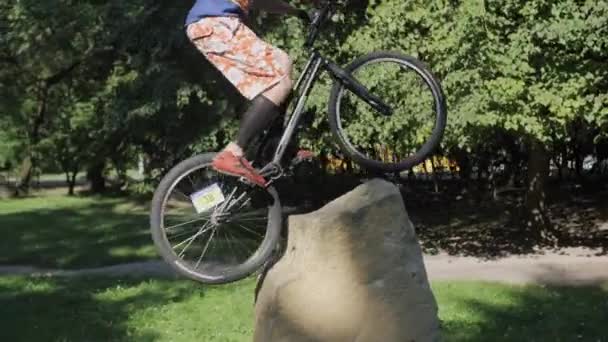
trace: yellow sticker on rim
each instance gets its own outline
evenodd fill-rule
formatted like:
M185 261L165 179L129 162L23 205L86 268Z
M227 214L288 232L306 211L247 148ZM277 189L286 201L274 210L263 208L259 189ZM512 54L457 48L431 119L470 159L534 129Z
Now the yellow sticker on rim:
M210 186L191 195L190 197L194 206L196 210L199 214L207 211L211 209L224 202L225 198L219 185L216 183Z

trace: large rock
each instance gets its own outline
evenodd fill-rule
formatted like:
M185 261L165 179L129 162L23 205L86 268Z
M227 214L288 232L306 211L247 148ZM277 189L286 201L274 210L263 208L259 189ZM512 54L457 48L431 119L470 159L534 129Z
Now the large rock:
M285 255L262 277L256 305L255 342L380 342L439 341L439 327L436 302L429 285L420 247L412 224L408 217L400 194L395 185L382 180L372 180L313 213L290 217L288 239Z

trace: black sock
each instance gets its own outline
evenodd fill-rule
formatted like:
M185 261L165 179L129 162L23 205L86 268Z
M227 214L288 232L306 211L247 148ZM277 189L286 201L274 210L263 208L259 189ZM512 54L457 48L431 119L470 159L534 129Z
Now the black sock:
M240 124L237 140L237 144L244 150L246 149L250 141L263 130L282 112L280 107L275 104L262 95L259 95L253 99L249 108L243 115Z

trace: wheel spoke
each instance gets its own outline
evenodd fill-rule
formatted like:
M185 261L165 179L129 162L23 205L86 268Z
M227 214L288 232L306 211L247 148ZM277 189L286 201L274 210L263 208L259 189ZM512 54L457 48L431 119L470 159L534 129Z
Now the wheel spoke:
M238 250L238 248L235 249L232 244L229 230L227 229L222 229L223 232L225 236L227 245L229 250L237 252Z
M185 200L189 202L191 201L190 197L186 195L181 191L177 189L174 189L178 194L182 196Z
M208 227L205 225L196 233L191 237L187 239L184 240L173 247L174 249L177 248L183 244L187 242L188 244L182 251L179 256L181 257L182 255L195 239L203 234L207 231L213 228L212 226Z
M236 237L235 238L235 242L241 246L242 246L241 250L242 250L245 256L248 257L250 254L251 247L250 247L242 241L242 238Z
M209 219L208 215L207 217L202 217L195 219L182 223L168 227L165 228L165 231L171 230L185 225L200 221L205 219Z
M211 242L212 241L216 231L216 229L213 229L213 230L210 237L205 246L203 251L196 264L195 268L198 268Z
M197 231L201 228L199 227L193 226L188 229L184 229L184 230L178 233L172 234L169 236L166 237L170 238L175 239L191 233L196 230Z
M209 163L191 166L187 171L182 171L168 190L170 195L162 202L160 224L152 229L161 229L161 234L168 243L171 255L184 262L182 265L190 276L195 275L217 279L232 278L247 274L254 270L244 270L241 266L251 258L262 258L266 256L255 253L264 243L275 243L265 239L268 220L274 217L269 214L269 206L259 200L266 200L265 194L258 189L247 186L234 177L221 174L209 168ZM206 212L198 214L190 196L192 193L217 183L224 196L224 201ZM278 229L279 225L273 225L274 229ZM274 219L280 219L281 215Z
M231 222L237 222L235 223L242 222L251 222L251 223L267 221L269 217L265 216L247 216L245 217L238 217L231 220Z
M229 229L226 229L225 231L227 236L231 236L228 238L232 237L234 240L235 245L240 245L246 248L240 248L237 246L235 250L238 252L238 251L242 252L240 254L245 256L246 258L248 255L248 251L245 244L243 244L241 240L237 237L235 237Z
M230 211L232 207L242 200L248 194L245 192L243 192L240 196L227 206L226 211ZM251 201L251 197L249 197L237 210L241 209L241 208L249 202Z
M255 231L251 229L246 227L239 223L237 223L238 225L246 231L251 233L261 238L263 238L263 237L260 233L256 232Z
M235 215L231 217L231 221L235 221L240 220L244 218L257 217L267 217L267 215L266 210L263 210L259 209L261 210L256 210Z

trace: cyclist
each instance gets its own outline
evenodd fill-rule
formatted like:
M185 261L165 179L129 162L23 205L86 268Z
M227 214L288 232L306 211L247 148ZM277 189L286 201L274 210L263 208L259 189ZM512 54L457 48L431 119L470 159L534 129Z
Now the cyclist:
M246 98L251 101L248 109L242 116L236 141L230 143L213 159L212 167L219 172L235 176L241 176L258 185L264 186L267 182L244 157L244 151L251 140L271 123L282 112L281 106L291 91L293 83L291 75L292 61L284 51L263 41L249 28L244 24L243 20L253 8L271 13L295 15L308 18L306 13L281 0L197 0L186 18L187 36L196 47L238 90ZM317 5L318 0L307 0Z

